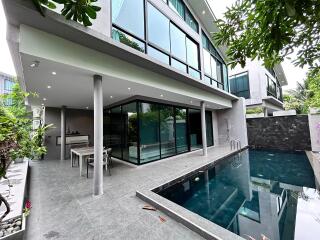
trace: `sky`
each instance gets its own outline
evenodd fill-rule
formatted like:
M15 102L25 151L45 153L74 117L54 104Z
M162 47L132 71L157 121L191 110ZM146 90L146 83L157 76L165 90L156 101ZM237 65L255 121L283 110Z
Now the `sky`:
M17 75L14 68L9 50L6 39L6 20L3 9L1 0L0 3L0 59L0 72L2 72L13 75ZM296 67L288 60L285 60L282 64L284 71L288 81L288 86L284 87L285 91L287 89L296 88L296 82L298 81L302 82L306 75L307 70ZM217 18L222 18L225 11L227 7L232 5L236 0L208 0L213 6L212 8Z

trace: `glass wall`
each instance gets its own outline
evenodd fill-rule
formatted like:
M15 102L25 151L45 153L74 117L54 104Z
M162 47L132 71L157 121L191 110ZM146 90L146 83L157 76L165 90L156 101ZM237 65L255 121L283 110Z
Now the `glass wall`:
M122 106L122 117L123 121L122 122L124 131L123 132L123 143L122 147L123 153L123 159L130 162L137 164L138 164L138 129L137 106L137 102L133 102Z
M160 128L161 150L161 156L162 158L172 156L176 154L176 142L175 135L176 137L175 128L175 116L174 107L172 106L165 105L161 105L159 106L160 114Z
M155 160L160 159L160 138L159 129L160 131L159 122L159 108L157 104L145 103L139 103L139 125L140 147L140 163L150 162Z
M213 134L212 117L212 112L208 111L207 110L205 114L206 124L206 132L207 142L207 146L213 146L214 144Z
M196 109L191 109L164 104L154 103L137 100L126 104L111 108L104 111L104 146L113 148L113 157L120 159L136 164L142 164L153 161L172 156L192 150L202 148L201 117L200 110ZM212 112L206 111L207 141L208 146L213 146Z
M188 151L188 147L187 130L187 109L183 108L175 108L175 114L176 120L175 118L176 130L176 137L177 153L182 153Z
M189 125L189 134L190 148L191 150L195 150L201 148L202 148L202 143L201 124L201 114L200 110L196 109L189 109L188 113Z
M230 89L231 93L239 97L243 97L247 99L250 98L249 78L248 73L249 72L244 72L244 73L237 74L232 76L230 76Z
M201 79L199 59L199 44L178 27L168 18L152 4L143 0L112 0L112 38L117 41L122 43L148 55L181 71L188 73L192 78ZM182 0L178 1L170 1L169 6L180 15L183 15L191 26L197 26L196 22L193 18L189 10L185 6ZM145 32L147 33L145 37Z
M206 80L206 83L209 83L213 86L224 90L228 92L229 92L228 75L226 64L225 65L224 61L211 42L204 32L202 32L203 55L204 69L205 73L205 77L210 79L210 81Z

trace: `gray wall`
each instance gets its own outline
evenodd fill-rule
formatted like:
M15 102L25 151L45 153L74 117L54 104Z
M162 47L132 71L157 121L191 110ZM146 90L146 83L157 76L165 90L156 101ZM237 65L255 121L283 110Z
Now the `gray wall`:
M294 116L269 117L263 118L247 119L247 125L249 145L250 146L258 148L274 149L283 150L311 150L311 144L309 128L308 117L307 115L298 115Z
M246 118L245 114L246 112L245 99L241 97L241 98L232 102L232 108L228 109L220 110L217 111L218 120L219 136L219 143L220 145L224 144L229 143L230 140L235 139L240 140L242 148L248 145Z
M89 135L90 145L93 145L93 111L89 110L70 109L66 108L66 131L70 130L70 132L74 131L78 131L82 135ZM45 118L46 124L54 124L55 128L48 131L46 135L45 141L48 151L45 159L60 159L60 145L56 145L56 140L57 136L60 136L60 125L61 127L60 108L53 108L47 107L45 110ZM66 151L67 159L70 155L70 147L67 144Z

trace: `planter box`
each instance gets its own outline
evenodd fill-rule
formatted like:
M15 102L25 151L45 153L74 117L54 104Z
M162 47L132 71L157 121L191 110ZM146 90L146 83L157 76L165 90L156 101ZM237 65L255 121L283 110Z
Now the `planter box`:
M273 112L273 116L290 116L297 115L296 112L296 110L289 110L285 111L277 111Z
M246 114L246 118L263 118L264 117L264 113L254 113L250 114Z
M320 109L318 108L309 108L310 115L311 114L320 114Z
M0 240L23 240L24 236L24 234L26 226L26 218L23 214L21 218L22 220L22 222L21 229L8 235L1 237L0 236Z

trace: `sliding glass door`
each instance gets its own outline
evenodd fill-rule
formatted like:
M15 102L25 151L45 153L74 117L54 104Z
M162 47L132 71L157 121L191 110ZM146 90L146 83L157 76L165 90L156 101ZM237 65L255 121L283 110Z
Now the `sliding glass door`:
M160 130L161 150L161 158L172 156L176 154L176 150L175 129L175 124L174 107L172 106L164 105L160 105L159 109L160 113Z
M179 108L177 107L175 108L176 128L176 141L177 153L181 153L186 152L188 151L188 147L187 130L187 109L183 108Z
M201 114L200 110L196 109L189 109L188 113L189 125L189 130L190 148L191 150L195 150L201 148L202 148L202 143L201 124Z

